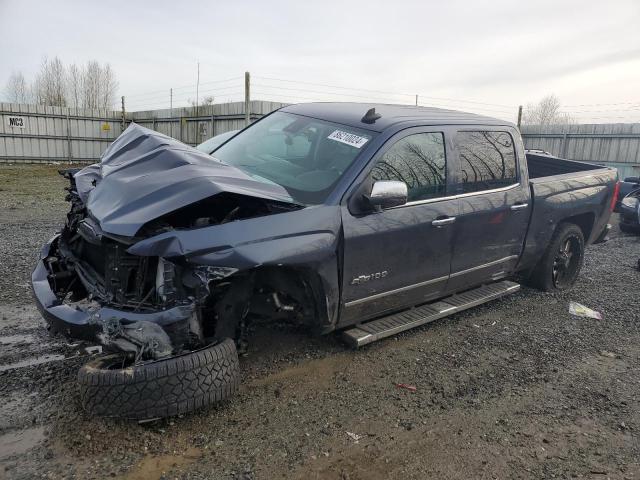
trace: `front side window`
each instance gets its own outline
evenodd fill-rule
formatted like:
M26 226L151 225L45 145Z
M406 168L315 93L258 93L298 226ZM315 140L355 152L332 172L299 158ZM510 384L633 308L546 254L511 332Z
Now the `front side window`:
M417 201L444 196L446 192L446 162L443 133L418 133L404 137L391 146L376 164L372 171L372 177L374 181L383 180L395 180L405 182L408 188L408 201Z
M459 153L463 192L473 192L509 186L517 183L517 170L515 152L512 138L509 133L496 131L465 131L456 133L455 142Z
M343 174L374 136L374 132L317 119L283 112L276 112L239 133L213 152L214 157L224 163L238 168L256 180L267 183L273 183L284 187L295 203L305 204L319 204L325 200Z

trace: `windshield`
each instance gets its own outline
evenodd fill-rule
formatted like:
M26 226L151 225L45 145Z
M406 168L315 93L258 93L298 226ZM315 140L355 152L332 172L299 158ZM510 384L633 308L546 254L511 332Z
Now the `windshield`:
M210 154L223 143L238 132L238 130L233 130L215 136L196 146L195 148L208 154Z
M339 179L362 149L374 137L371 132L302 116L277 111L243 131L215 151L214 157L245 172L257 180L268 183L274 183L283 186L295 202L303 204L318 204L324 202L326 198Z

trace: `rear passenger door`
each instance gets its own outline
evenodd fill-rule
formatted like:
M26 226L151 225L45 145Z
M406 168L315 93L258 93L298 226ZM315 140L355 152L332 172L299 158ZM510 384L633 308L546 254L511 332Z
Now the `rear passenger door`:
M460 209L455 225L455 238L453 248L451 274L448 290L453 291L505 277L514 270L523 247L531 209L527 174L521 163L525 163L525 158L518 158L522 149L516 147L513 133L509 128L481 127L471 130L459 129L454 138L454 147L458 157L457 188Z

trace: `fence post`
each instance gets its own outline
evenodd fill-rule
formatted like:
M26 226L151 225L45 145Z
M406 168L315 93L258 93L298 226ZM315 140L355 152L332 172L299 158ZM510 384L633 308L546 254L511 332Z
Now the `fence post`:
M522 116L523 108L521 104L518 108L517 125L518 129L520 129L521 125Z
M121 98L121 103L122 107L120 108L122 109L121 116L122 114L121 123L121 128L123 132L125 129L126 122L125 121L125 98L123 95Z
M170 88L170 115L169 113L170 121L169 120L170 127L170 136L173 137L173 90L174 89Z
M250 73L245 71L245 127L250 124Z
M415 97L415 106L418 106L418 94L416 94Z
M568 144L568 136L566 132L564 132L563 135L562 139L561 154L561 158L565 159L567 158Z
M67 136L68 154L68 160L71 165L72 162L72 146L71 142L70 123L70 108L67 108L66 117Z

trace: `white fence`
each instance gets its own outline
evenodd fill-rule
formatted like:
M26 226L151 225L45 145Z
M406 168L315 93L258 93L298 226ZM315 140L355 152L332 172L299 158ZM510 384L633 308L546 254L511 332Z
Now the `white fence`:
M59 162L92 163L97 161L104 150L123 130L132 121L171 136L194 146L215 135L245 127L245 102L236 102L195 108L183 108L125 113L124 120L122 113L117 111L97 110L0 103L0 163L40 163ZM284 105L280 103L263 101L250 101L250 119L254 120Z
M109 143L114 140L131 121L173 137L191 145L196 145L215 135L245 127L245 102L235 102L209 106L130 112L125 113L124 119L120 111L97 110L0 103L0 163L32 163L65 162L91 163L96 162ZM541 149L564 158L597 163L618 168L621 178L640 175L640 124L588 124L590 125L542 126L524 125L521 130L526 148ZM254 120L286 104L266 101L250 101L250 119Z
M557 156L564 158L600 164L617 168L621 179L630 176L640 176L640 123L630 123L628 124L584 124L545 126L537 126L523 125L521 130L525 146L527 148L544 150Z

